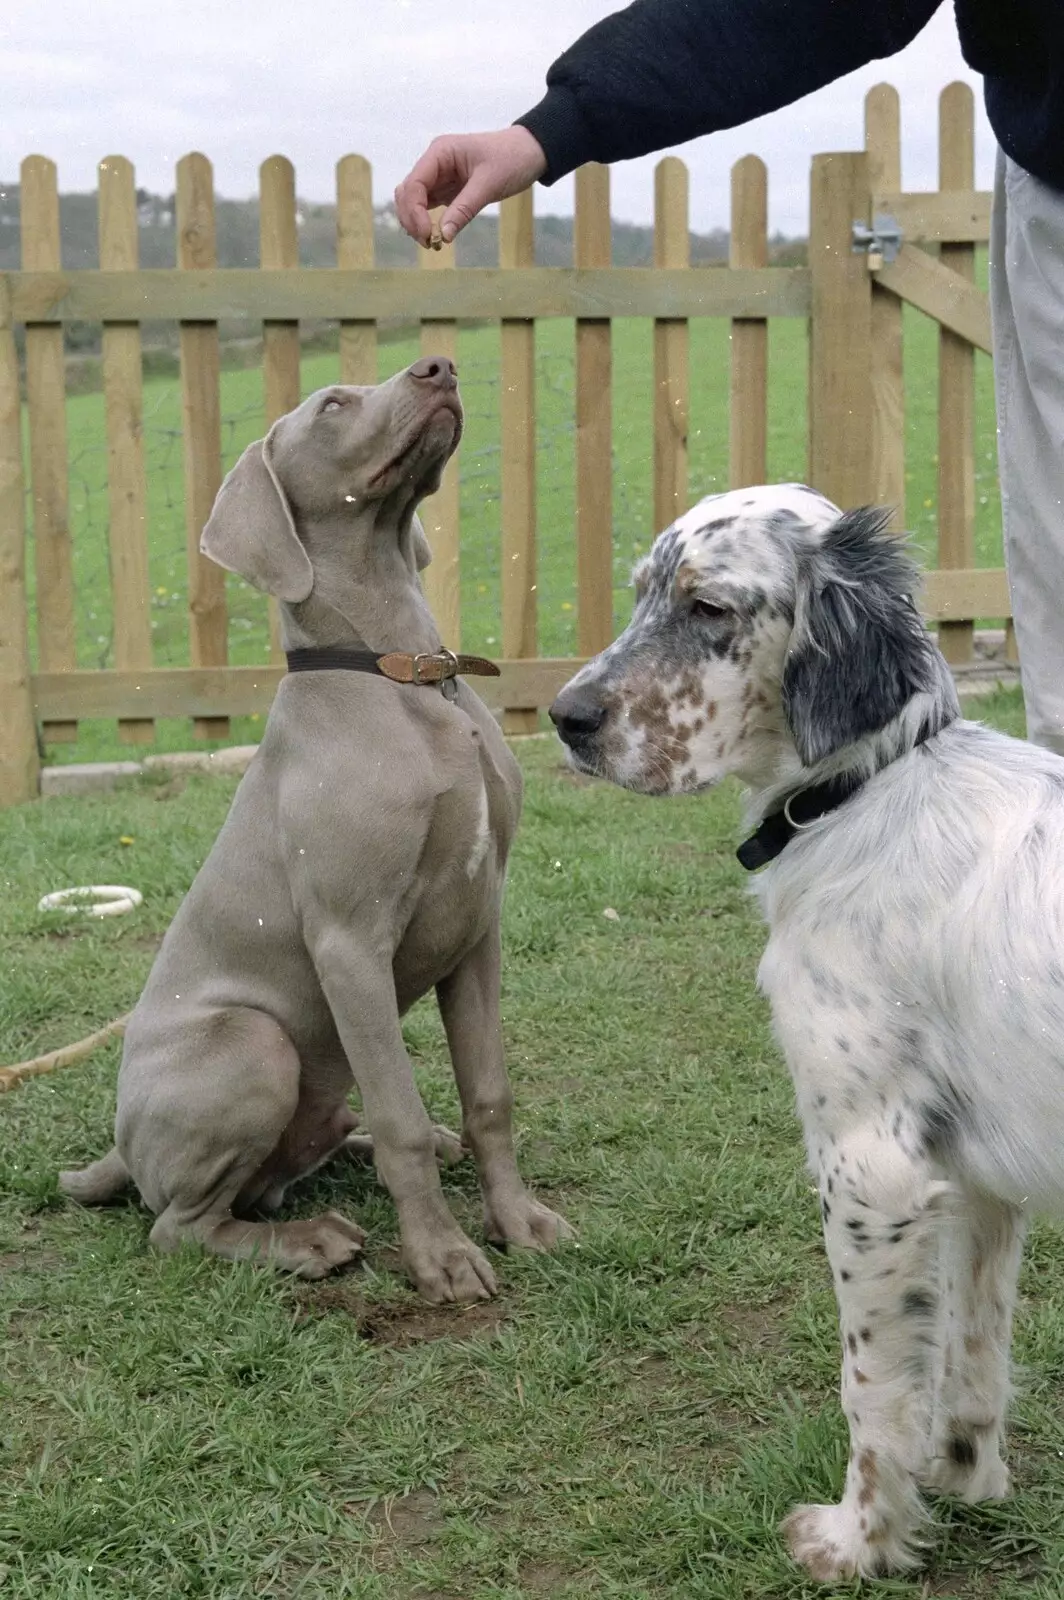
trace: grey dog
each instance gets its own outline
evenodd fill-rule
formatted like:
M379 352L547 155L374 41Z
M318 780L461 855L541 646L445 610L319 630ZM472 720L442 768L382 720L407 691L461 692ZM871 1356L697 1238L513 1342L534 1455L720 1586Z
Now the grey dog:
M150 1240L164 1250L191 1240L226 1258L265 1258L305 1277L319 1277L357 1256L365 1235L335 1211L309 1220L269 1221L291 1184L339 1152L371 1154L398 1210L404 1266L419 1291L432 1302L485 1297L496 1289L492 1267L450 1214L441 1186L436 1157L460 1153L456 1140L429 1122L403 1041L399 1018L435 987L462 1103L463 1137L476 1161L489 1240L545 1249L570 1231L563 1220L529 1195L515 1162L500 1020L500 916L507 857L521 811L521 774L491 714L454 671L460 663L442 648L417 575L431 557L415 508L436 487L462 431L455 367L443 358L425 358L377 388L333 387L314 394L245 451L220 490L200 547L212 559L280 600L285 649L311 655L325 647L391 661L392 672L333 667L289 673L281 682L262 740L217 840L170 927L126 1033L119 1083L115 1150L85 1171L61 1175L64 1192L88 1204L111 1199L131 1178L156 1218ZM355 1080L368 1133L359 1133L347 1097Z

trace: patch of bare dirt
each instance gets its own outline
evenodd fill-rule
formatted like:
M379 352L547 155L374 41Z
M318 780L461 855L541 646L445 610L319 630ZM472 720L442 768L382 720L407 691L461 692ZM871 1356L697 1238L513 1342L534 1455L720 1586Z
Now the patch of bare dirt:
M436 1496L426 1489L415 1490L401 1498L386 1500L374 1506L368 1514L368 1521L394 1543L405 1546L415 1546L430 1543L440 1534L444 1520Z
M681 1375L677 1374L671 1363L665 1356L658 1354L651 1354L638 1360L633 1364L632 1380L640 1389L653 1394L676 1388L683 1380Z
M784 1319L789 1309L789 1301L781 1300L762 1306L734 1303L719 1307L715 1315L733 1342L744 1348L779 1348L788 1342Z
M66 1264L63 1257L56 1251L31 1249L27 1251L16 1250L0 1253L0 1272L22 1270L49 1271L59 1269Z
M299 1286L295 1293L298 1301L297 1323L331 1313L346 1315L354 1322L358 1336L382 1348L403 1349L415 1345L443 1339L461 1342L492 1334L508 1320L499 1302L478 1302L471 1305L431 1305L417 1301L368 1303L356 1278L338 1278Z
M990 1600L998 1591L999 1585L998 1578L988 1573L975 1574L959 1571L932 1578L926 1579L920 1591L920 1600ZM1021 1575L1011 1571L1010 1576L1015 1577Z
M412 1304L377 1306L366 1312L358 1322L359 1336L370 1342L384 1347L404 1348L414 1344L443 1339L464 1341L491 1334L506 1322L505 1312L497 1302L479 1302L469 1306L435 1306Z
M525 1562L519 1569L519 1581L522 1589L531 1594L556 1595L573 1579L574 1574L568 1571L557 1562Z

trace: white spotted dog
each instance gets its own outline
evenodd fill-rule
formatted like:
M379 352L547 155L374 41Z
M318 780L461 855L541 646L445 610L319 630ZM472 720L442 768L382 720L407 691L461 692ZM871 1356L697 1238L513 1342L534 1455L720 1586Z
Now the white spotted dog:
M852 1442L842 1503L798 1507L783 1526L794 1557L822 1581L913 1567L927 1530L920 1486L978 1501L1005 1495L1009 1479L1002 1457L1012 1313L1027 1210L1064 1213L1064 759L961 718L951 675L910 600L918 573L877 510L841 511L800 485L735 491L703 501L663 534L634 575L638 599L629 628L565 687L550 712L576 768L651 795L701 790L734 773L749 786L752 835L738 852L754 879L771 934L758 974L794 1081L810 1162L818 1180L843 1340L842 1397Z

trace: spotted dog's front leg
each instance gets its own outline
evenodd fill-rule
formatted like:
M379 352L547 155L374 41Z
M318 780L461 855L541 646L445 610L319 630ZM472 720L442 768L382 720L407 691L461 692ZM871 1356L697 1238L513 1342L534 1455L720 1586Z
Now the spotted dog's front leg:
M930 1377L935 1308L933 1205L942 1188L926 1164L884 1133L891 1122L824 1141L819 1177L826 1246L835 1281L843 1346L841 1396L850 1431L850 1453L844 1495L838 1506L809 1505L796 1508L782 1528L795 1559L815 1578L823 1581L902 1570L918 1564L920 1535L927 1518L917 1487L929 1461Z
M1009 1473L1001 1457L1009 1386L1009 1355L1012 1317L1025 1228L1023 1216L1016 1209L978 1194L964 1193L954 1213L942 1219L940 1239L940 1272L941 1292L929 1488L960 1495L969 1502L1003 1498L1008 1493Z

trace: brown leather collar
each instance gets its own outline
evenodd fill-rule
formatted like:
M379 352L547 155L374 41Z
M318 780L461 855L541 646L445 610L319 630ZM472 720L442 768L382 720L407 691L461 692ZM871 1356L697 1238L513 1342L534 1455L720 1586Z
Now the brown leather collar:
M394 682L422 686L439 687L451 699L454 691L453 679L458 675L500 676L500 668L485 657L453 653L446 648L434 653L389 652L381 655L364 648L339 646L296 649L286 653L289 672L336 670L358 671L382 675Z

